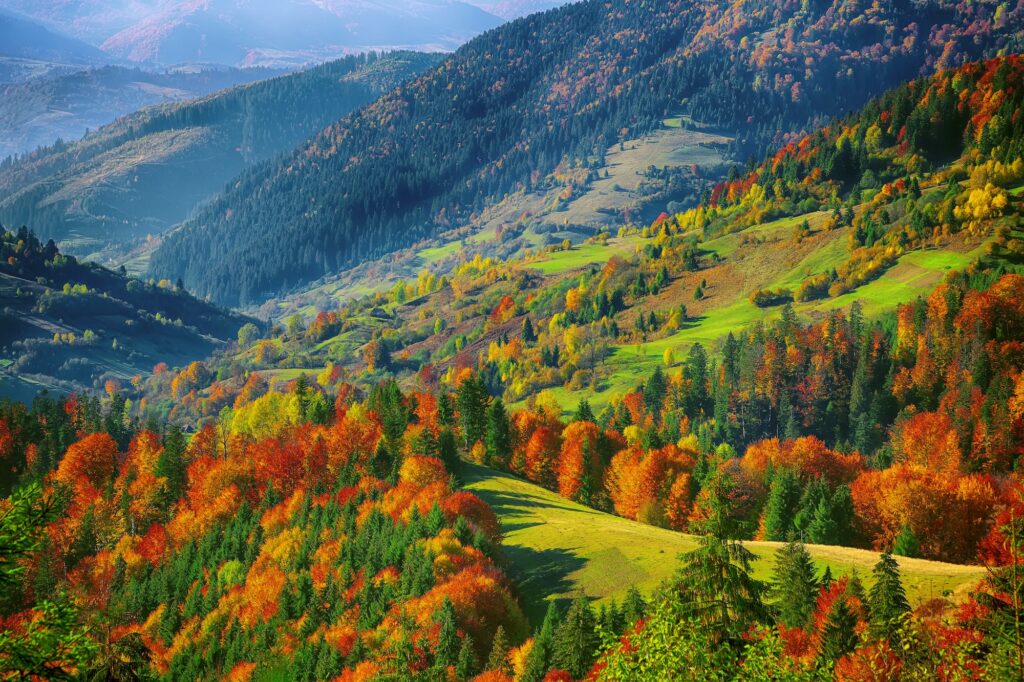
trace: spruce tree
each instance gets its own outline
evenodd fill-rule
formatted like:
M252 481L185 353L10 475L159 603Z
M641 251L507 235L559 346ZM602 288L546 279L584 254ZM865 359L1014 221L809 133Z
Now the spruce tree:
M826 565L820 580L820 586L825 589L828 589L834 581L830 566Z
M552 660L554 667L568 672L576 679L582 678L593 664L600 643L596 630L596 618L587 598L582 594L576 597L554 635L554 646Z
M647 606L646 602L640 592L635 586L631 586L627 592L623 602L622 611L624 621L627 626L631 626L644 616L646 612Z
M512 437L509 419L501 399L499 398L493 401L487 411L487 421L485 443L489 464L496 468L504 468L507 464L512 451Z
M898 631L901 619L911 610L902 584L898 564L891 554L883 553L873 570L874 582L871 588L868 602L872 635L881 638L892 638Z
M493 671L498 671L507 674L511 672L511 667L508 658L510 646L506 632L503 626L499 625L496 630L494 635L486 669Z
M813 544L836 544L837 529L830 499L824 495L819 502L810 523L807 528L807 537Z
M728 642L738 644L742 633L747 631L751 625L767 621L768 613L763 601L767 587L752 576L753 553L737 541L728 539L736 530L728 516L728 495L731 489L731 481L725 475L713 475L705 488L708 493L708 518L702 523L705 534L700 539L700 547L682 556L683 565L677 573L675 585L682 599L684 612L704 625L712 640L717 643Z
M446 668L456 664L458 660L459 644L457 633L456 613L452 602L446 596L438 613L437 619L440 625L438 644L435 650L435 662L438 667Z
M795 474L789 469L783 469L777 473L772 482L768 500L765 507L764 535L765 539L775 541L785 540L788 536L793 527L793 520L800 500L801 492L799 481Z
M460 680L468 680L473 676L477 669L476 658L473 648L472 638L468 634L463 637L461 646L459 650L456 666L456 674Z
M470 376L463 381L458 390L456 402L466 450L470 448L477 442L483 440L487 430L487 405L488 395L481 378L475 376Z
M820 634L821 640L819 655L826 661L835 661L854 650L857 644L857 638L855 630L857 622L856 616L850 608L844 595L837 599L830 610L825 623Z
M535 637L533 645L526 659L522 676L519 682L542 682L550 667L553 653L554 636L558 623L558 609L554 602L549 602L547 611L541 628Z
M900 534L896 537L893 548L892 553L901 556L914 558L920 556L920 549L918 540L915 534L909 526L905 525L901 530Z
M524 318L522 325L521 336L522 341L526 344L531 344L535 342L537 338L530 318L528 316Z
M819 587L812 559L804 546L795 542L789 542L777 553L773 575L771 593L774 598L779 622L791 628L802 628L807 625L814 610Z
M574 414L572 421L577 422L596 422L594 414L588 401L584 398L580 400L580 401Z

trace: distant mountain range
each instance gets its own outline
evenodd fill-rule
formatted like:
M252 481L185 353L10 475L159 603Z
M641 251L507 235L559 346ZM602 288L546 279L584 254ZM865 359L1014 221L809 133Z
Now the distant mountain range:
M444 63L332 126L289 156L247 171L223 194L166 237L149 262L154 276L183 279L189 289L229 305L255 303L473 221L473 217L514 193L532 191L536 182L558 168L578 170L584 185L603 172L607 150L664 127L664 120L681 115L735 134L733 159L741 160L784 143L787 136L862 106L868 98L904 81L968 61L1022 48L1023 9L937 0L878 4L867 18L843 0L782 4L765 0L649 0L644 3L608 3L592 0L511 22L470 41Z
M33 225L43 239L55 238L76 255L90 255L162 231L187 218L196 205L214 194L248 166L291 149L326 126L442 60L440 55L394 52L384 56L358 55L289 75L231 89L193 101L151 107L125 117L76 142L56 144L0 166L0 223L10 226ZM143 94L157 89L154 76L114 68L66 77L69 84L78 85L85 79L95 88L105 87L104 79L135 78ZM0 101L0 119L22 114L35 93L32 82L8 89L10 96ZM173 84L226 79L258 70L250 69L203 74L163 76L168 90ZM118 93L111 86L111 99Z
M28 153L60 139L68 142L78 140L90 130L95 130L121 116L152 105L201 97L220 90L282 74L278 70L225 68L217 66L155 71L117 66L84 69L52 68L42 74L5 85L0 84L0 158Z
M322 61L365 49L398 48L451 51L476 35L522 13L551 6L549 1L524 0L505 3L471 3L458 0L154 0L116 3L106 0L0 0L0 8L12 10L100 47L111 57L141 63L166 65L193 62L208 62L237 66L293 66Z
M9 58L70 65L94 65L107 63L111 60L108 55L95 47L79 40L53 31L27 18L6 12L0 11L0 55Z

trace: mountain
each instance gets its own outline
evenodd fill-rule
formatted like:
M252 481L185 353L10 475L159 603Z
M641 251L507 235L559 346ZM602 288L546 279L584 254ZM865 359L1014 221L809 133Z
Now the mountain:
M189 288L227 304L255 302L467 222L480 211L558 168L581 170L583 185L597 178L610 147L663 127L666 118L684 113L696 121L735 133L734 158L765 151L792 132L862 105L872 95L911 77L1019 45L1022 7L1007 11L981 4L959 5L947 0L879 5L866 22L845 2L791 3L657 0L615 6L588 1L518 20L471 41L440 66L330 127L289 157L248 170L231 189L166 238L149 263L154 275L182 277Z
M183 364L204 357L231 339L248 319L215 307L165 283L143 282L60 253L52 242L44 244L24 228L16 232L0 231L0 396L29 399L43 387L65 392L98 390L108 378L125 383L137 374L148 374L157 363Z
M173 63L199 61L236 65L298 65L335 57L355 50L384 47L429 50L452 50L477 34L501 23L497 18L459 0L433 0L365 2L358 0L190 0L172 5L108 38L101 47L110 54L136 62Z
M295 67L337 58L353 52L374 49L452 50L480 33L501 24L502 19L474 5L458 0L162 0L119 2L107 0L0 0L0 8L7 8L102 47L109 55L131 61L169 65L182 63L205 62L236 66Z
M28 17L41 23L52 30L56 30L96 46L113 34L137 22L139 18L154 13L167 4L166 0L0 0L0 8Z
M25 18L6 12L0 11L0 57L21 59L62 64L83 64L90 65L103 64L110 61L110 57L98 49L81 41L55 32Z
M54 238L73 253L87 254L157 233L185 219L195 206L216 193L246 167L294 147L327 125L437 63L440 56L397 52L382 56L374 54L351 57L293 74L229 89L196 100L147 108L104 127L77 142L56 144L0 165L0 222L9 225L33 225L43 239ZM158 76L109 70L65 78L83 98L97 93L84 85L91 79L146 78L155 87L161 77L170 85L177 81L195 84L199 78L222 83L240 74L259 73L251 70ZM35 90L28 84L10 90L14 96L0 110L23 116Z
M201 97L228 88L277 75L279 71L264 69L240 69L217 67L200 67L182 68L169 71L148 71L117 66L56 72L0 87L0 158L27 153L60 140L69 141L78 140L90 130L95 130L124 115L152 105Z
M495 1L483 0L470 0L470 4L476 6L485 11L508 21L529 15L534 13L546 11L566 4L566 0L499 0Z

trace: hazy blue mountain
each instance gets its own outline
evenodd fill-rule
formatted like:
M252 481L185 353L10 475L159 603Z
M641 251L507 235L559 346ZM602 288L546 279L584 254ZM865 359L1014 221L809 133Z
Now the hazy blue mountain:
M201 97L226 88L278 75L280 71L265 69L240 69L215 66L200 66L155 72L117 66L108 66L83 70L33 62L43 75L15 78L6 85L0 84L0 159L15 154L23 154L62 139L66 141L78 140L89 130L94 130L124 115L152 105ZM23 61L15 65L27 68Z
M215 194L246 167L295 147L329 124L439 62L442 56L398 51L381 57L374 54L353 56L301 72L227 90L196 100L152 107L124 117L77 142L57 144L28 155L18 161L0 164L0 223L11 226L32 225L43 239L55 238L74 253L89 255L155 234L186 218L197 204Z
M51 30L27 18L0 10L0 57L70 65L96 65L109 62L111 57L95 47L72 37Z

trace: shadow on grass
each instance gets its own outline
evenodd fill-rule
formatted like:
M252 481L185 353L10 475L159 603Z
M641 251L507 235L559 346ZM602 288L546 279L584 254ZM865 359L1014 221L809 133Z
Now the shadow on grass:
M505 545L501 548L505 572L514 580L524 610L533 628L539 627L542 622L548 606L548 597L552 597L564 611L565 605L572 599L574 586L570 575L584 566L586 561L574 553L563 549L552 549L538 550L523 546Z

